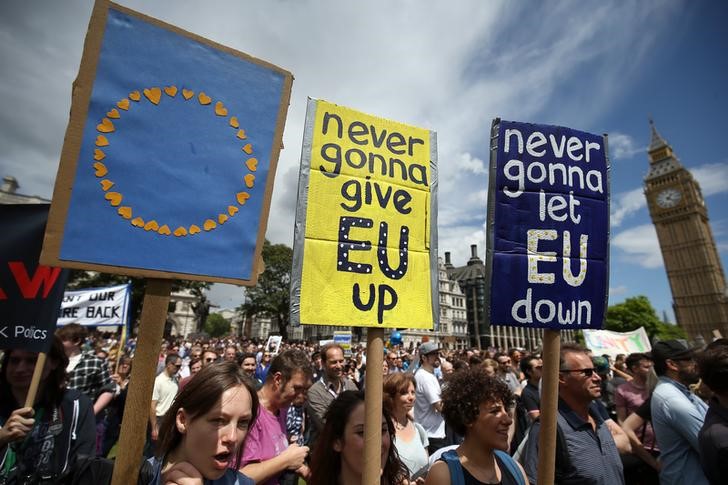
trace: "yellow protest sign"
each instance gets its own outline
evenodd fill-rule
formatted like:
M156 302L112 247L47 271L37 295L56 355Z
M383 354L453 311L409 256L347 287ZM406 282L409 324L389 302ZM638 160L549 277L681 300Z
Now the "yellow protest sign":
M434 132L366 114L320 100L309 100L299 189L292 288L292 323L352 326L376 326L406 328L431 328L437 314L436 215L436 141Z

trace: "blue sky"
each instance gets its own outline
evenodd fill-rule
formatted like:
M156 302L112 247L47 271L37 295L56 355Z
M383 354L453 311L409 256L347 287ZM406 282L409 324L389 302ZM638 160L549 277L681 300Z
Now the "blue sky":
M439 252L451 251L454 265L466 264L473 243L484 259L488 148L488 132L493 118L563 125L586 131L609 134L612 169L612 221L610 305L639 294L647 295L659 312L668 311L672 320L671 294L642 191L642 179L647 172L648 116L701 184L724 268L728 251L728 152L721 143L728 127L728 97L724 94L728 70L728 4L719 1L511 2L462 1L455 3L409 0L401 2L374 1L353 3L333 1L266 2L222 1L210 3L164 0L149 2L134 0L120 3L288 69L295 77L267 233L270 241L291 245L306 97L311 96L437 131L439 154ZM88 0L54 1L5 0L0 5L0 104L0 175L15 175L23 193L51 196L70 105L70 87L77 71L92 2ZM234 307L243 297L238 287L217 286L211 296L222 307Z

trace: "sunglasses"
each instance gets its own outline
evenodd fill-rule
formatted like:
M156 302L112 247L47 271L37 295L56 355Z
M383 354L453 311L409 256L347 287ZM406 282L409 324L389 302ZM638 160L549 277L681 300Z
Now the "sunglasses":
M596 369L594 368L585 368L583 369L562 369L558 372L575 373L579 373L583 374L586 378L588 378L592 377L595 372L596 374Z
M210 363L208 362L212 362L216 359L212 358L205 358L204 361Z

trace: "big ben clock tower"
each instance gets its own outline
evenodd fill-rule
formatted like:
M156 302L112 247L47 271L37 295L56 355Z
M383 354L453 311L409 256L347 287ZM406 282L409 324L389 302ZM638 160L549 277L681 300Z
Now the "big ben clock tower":
M668 144L659 134L651 120L651 141L648 149L650 168L645 178L645 193L651 217L655 226L673 298L673 306L677 322L686 332L692 341L701 336L707 343L713 338L712 330L719 330L723 336L728 336L728 299L724 274L708 219L707 209L698 184L690 172L683 167Z

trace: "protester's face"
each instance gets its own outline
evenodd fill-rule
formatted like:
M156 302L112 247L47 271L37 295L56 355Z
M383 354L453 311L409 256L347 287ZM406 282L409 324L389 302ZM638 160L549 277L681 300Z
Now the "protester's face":
M200 350L193 350L190 355L191 359L198 359L202 357L202 351Z
M584 402L588 402L594 399L601 397L601 378L594 369L593 363L590 357L586 354L579 352L567 352L564 358L565 364L561 371L570 370L574 372L560 372L559 377L560 387L559 392L565 396ZM592 369L591 376L587 376L588 371L580 371L583 369Z
M325 364L325 370L328 380L337 380L341 378L343 374L344 362L344 355L341 349L335 347L328 349Z
M230 347L225 350L224 357L225 361L227 361L232 362L236 360L236 350Z
M123 361L121 362L120 362L118 367L117 372L119 375L126 376L130 373L131 364L127 361Z
M512 368L511 365L511 358L506 356L499 356L498 359L499 368L501 372L510 372Z
M196 362L190 366L190 374L193 375L194 375L201 370L202 366L202 362L200 361L198 361Z
M491 377L495 376L496 372L496 369L491 365L484 365L483 368L485 371L486 375L487 375Z
M176 360L167 365L167 371L170 376L173 376L178 373L181 367L181 359L176 359Z
M531 375L533 379L540 380L542 376L543 365L541 359L533 359L530 361L531 371Z
M302 398L305 401L308 389L311 387L312 383L310 378L300 371L296 371L280 390L280 400L283 407L287 406L295 401L299 402ZM283 378L280 374L275 377L279 380Z
M511 359L513 362L514 363L519 363L522 357L521 353L518 351L514 351L511 355Z
M433 367L436 368L440 366L440 356L439 351L435 351L425 355L425 359L428 364Z
M508 449L508 432L513 420L509 411L500 401L481 403L479 407L479 413L475 421L467 426L466 434L473 433L483 448L506 450Z
M271 358L270 354L266 352L266 353L263 354L262 358L262 362L266 364L270 362Z
M248 357L243 360L242 365L243 370L248 374L252 376L255 372L256 366L256 361L254 357Z
M62 344L66 355L70 357L79 347L79 342L69 339L62 339Z
M407 388L404 392L398 394L395 401L395 406L401 410L405 410L405 412L409 412L413 408L416 396L415 393L415 386L410 382Z
M7 362L7 367L6 374L8 383L12 389L28 389L31 383L37 358L37 353L20 350L12 350ZM58 364L47 358L40 380L45 380L52 370L56 368Z
M320 355L318 355L313 359L313 363L316 368L320 368L322 360Z
M340 453L342 470L348 470L352 476L361 476L364 468L364 424L365 416L364 403L362 402L353 409L345 426L342 438L335 440L333 446L335 451ZM382 418L381 464L385 465L391 444L389 432L384 415Z
M202 474L206 480L216 480L224 475L229 465L236 457L236 452L240 447L248 431L248 426L252 417L252 399L249 392L242 384L225 391L216 405L202 416L192 417L187 415L183 408L178 411L176 419L176 427L183 436L180 446L176 451L180 454L175 458L180 461L187 461Z
M213 352L207 351L203 353L203 357L202 362L204 367L213 363L217 360L217 354Z
M673 360L674 363L677 368L678 376L678 380L685 385L696 384L699 380L699 376L695 360L691 358L687 358L689 359Z
M643 378L646 378L653 366L652 361L645 359L641 359L637 364L632 366L632 372L636 375L634 376L639 376Z

